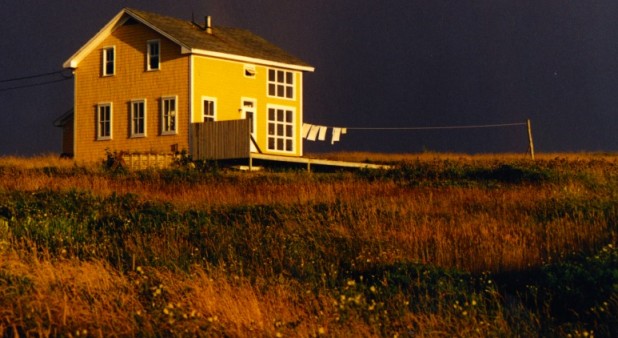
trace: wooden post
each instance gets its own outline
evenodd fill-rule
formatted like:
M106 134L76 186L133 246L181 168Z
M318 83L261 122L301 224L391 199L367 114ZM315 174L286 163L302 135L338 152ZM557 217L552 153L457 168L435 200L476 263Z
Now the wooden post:
M529 150L531 157L532 160L535 160L535 155L533 139L532 133L531 120L529 119L527 119L527 127L529 143Z

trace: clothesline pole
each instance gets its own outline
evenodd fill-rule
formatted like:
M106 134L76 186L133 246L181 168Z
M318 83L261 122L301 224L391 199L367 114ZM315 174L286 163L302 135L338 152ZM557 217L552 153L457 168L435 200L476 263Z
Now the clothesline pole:
M535 158L535 155L533 139L532 133L531 120L529 119L527 119L527 127L529 143L529 150L531 157L531 158L534 162Z

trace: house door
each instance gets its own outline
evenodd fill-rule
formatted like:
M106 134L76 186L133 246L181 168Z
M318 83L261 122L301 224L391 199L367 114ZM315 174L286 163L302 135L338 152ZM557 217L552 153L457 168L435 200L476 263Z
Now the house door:
M256 115L256 100L254 99L242 98L242 114L241 118L250 120L250 134L257 143L256 130L257 132L256 123L257 118ZM250 141L250 152L257 152L257 149L254 143Z

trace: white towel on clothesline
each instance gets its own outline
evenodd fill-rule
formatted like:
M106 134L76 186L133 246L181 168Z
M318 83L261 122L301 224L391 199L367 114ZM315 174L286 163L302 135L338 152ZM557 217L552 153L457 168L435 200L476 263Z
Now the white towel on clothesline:
M311 141L315 141L318 133L320 129L320 127L318 126L312 125L309 133L307 139Z
M323 141L325 141L326 137L327 130L328 128L324 126L320 126L319 129L319 133L318 140Z
M332 137L331 144L333 144L341 139L340 138L340 137L342 129L340 128L334 127L332 133Z
M302 127L302 138L307 138L308 135L312 127L312 125L307 123L304 123Z

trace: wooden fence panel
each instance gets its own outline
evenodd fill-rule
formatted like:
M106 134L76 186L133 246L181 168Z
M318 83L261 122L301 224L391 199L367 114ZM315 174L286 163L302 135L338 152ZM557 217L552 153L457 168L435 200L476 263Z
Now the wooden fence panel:
M154 169L169 168L174 161L174 154L167 154L145 153L124 153L122 156L122 160L127 167L132 170Z
M249 158L250 152L250 120L244 119L242 120L237 120L197 123L193 123L191 127L191 154L193 159L200 160L216 160L239 159Z

